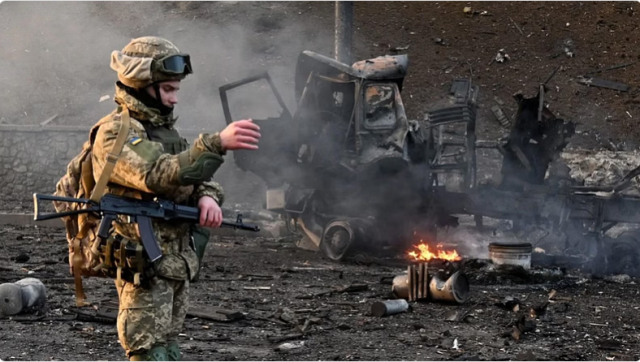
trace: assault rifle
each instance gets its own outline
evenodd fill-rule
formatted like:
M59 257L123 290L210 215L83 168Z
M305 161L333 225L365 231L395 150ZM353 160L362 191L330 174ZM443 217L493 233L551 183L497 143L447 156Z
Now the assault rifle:
M95 202L88 199L82 199L49 195L45 195L34 193L34 220L39 221L92 212L101 215L102 219L99 226L98 237L105 239L108 238L111 227L118 215L129 216L129 222L137 223L144 248L152 262L162 258L162 252L152 229L151 218L173 221L182 221L192 223L199 223L199 208L180 205L170 201L158 199L154 201L147 201L108 194L103 195L99 202ZM67 212L40 214L39 201L57 201L84 204L88 204L86 208ZM223 221L221 226L231 228L256 232L260 230L259 226L242 223L242 214L238 214L235 223Z

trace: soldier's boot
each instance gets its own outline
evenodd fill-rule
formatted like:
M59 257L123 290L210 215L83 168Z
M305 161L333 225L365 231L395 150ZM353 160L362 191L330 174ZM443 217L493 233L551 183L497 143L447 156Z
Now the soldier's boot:
M181 361L181 353L179 349L179 346L177 341L173 341L168 343L167 348L168 360L171 361Z
M169 361L167 350L164 346L159 345L152 347L152 349L146 352L142 353L132 354L130 357L130 361Z

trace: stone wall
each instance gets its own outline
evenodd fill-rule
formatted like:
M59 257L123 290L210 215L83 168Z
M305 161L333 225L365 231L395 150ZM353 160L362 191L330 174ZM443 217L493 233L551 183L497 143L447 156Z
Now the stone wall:
M67 164L81 149L88 136L89 128L82 127L56 126L47 127L35 126L0 125L0 211L29 212L33 210L33 193L52 193L58 180L66 171ZM264 188L261 181L255 175L238 170L233 163L231 154L215 177L223 185L229 203L250 203L258 205L262 204L264 196ZM193 130L181 130L181 135L191 142L200 132Z
M33 192L50 193L54 191L56 182L65 173L67 162L77 154L88 134L88 129L79 129L75 127L58 127L44 128L37 126L16 126L2 125L0 130L0 186L2 190L0 197L0 209L9 210L32 203L32 196Z

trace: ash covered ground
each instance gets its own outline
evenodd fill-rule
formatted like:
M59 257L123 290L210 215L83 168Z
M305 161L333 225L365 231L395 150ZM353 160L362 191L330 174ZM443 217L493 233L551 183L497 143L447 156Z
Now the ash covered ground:
M638 360L640 356L640 323L637 280L629 278L594 279L582 270L566 270L562 275L528 280L507 274L488 275L480 269L467 269L471 285L470 298L466 304L412 303L410 312L379 318L370 313L371 303L391 297L389 279L406 271L407 259L362 259L358 262L336 263L322 258L320 254L298 249L287 239L214 236L207 251L202 279L193 285L192 302L194 306L218 307L242 313L244 318L226 323L189 316L180 339L187 360ZM48 288L48 310L42 315L23 315L0 319L0 360L125 360L118 342L115 324L90 321L77 317L72 279L69 275L63 229L6 227L0 230L0 250L1 282L14 281L28 276L40 278ZM85 307L83 314L94 315L100 304L117 296L112 280L90 279L84 283L94 307ZM16 262L15 258L22 254L30 256L27 261ZM346 286L357 286L354 292L339 292ZM514 333L519 322L523 328L523 333Z

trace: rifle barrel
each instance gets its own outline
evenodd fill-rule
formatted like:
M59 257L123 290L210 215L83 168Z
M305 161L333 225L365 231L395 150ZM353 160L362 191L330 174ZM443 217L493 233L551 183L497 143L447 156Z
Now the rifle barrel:
M240 224L229 222L227 222L223 221L221 225L223 227L228 227L236 229L251 231L257 232L260 231L260 227L258 225L244 224Z

